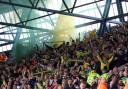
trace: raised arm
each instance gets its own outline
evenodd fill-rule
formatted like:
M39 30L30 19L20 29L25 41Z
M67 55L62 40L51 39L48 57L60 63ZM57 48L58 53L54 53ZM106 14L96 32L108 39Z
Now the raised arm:
M103 62L100 56L99 55L98 53L97 55L97 59L101 62Z
M112 55L108 62L110 63L113 59L113 55Z

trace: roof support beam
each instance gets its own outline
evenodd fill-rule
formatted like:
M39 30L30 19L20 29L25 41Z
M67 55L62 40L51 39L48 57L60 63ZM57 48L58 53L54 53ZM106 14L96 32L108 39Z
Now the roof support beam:
M49 18L51 23L49 23L55 27L55 25L50 15L48 16ZM46 8L46 6L43 0L41 0L42 5ZM50 14L48 11L47 14Z
M10 42L6 43L0 44L0 46L3 46L15 43L13 42Z
M42 16L37 17L29 20L23 21L23 23L26 22L24 23L31 21L42 18L48 16L56 14L53 12L52 13ZM97 0L99 1L95 1L93 2L87 3L77 6L73 7L76 8L83 7L83 6L88 5L102 1L104 0ZM1 3L9 5L11 5L7 2L2 2L4 1L1 2L0 0L0 4ZM7 26L3 27L0 28L1 29L8 27ZM73 8L69 8L69 10L72 10L74 8L72 7ZM67 11L65 10L67 9L60 11L61 12ZM17 23L15 24L20 24L21 22Z
M39 0L37 0L36 5L35 3L35 7L37 7L39 2Z
M76 4L77 0L75 0L73 6L71 10L71 13L73 13L73 12L75 8L74 8Z
M12 40L0 38L0 41L12 42Z
M63 0L62 1L68 12L69 14L70 12L70 11L65 1Z
M119 16L121 14L123 14L123 9L122 5L121 0L116 0L117 8ZM119 18L121 22L124 22L124 20L125 22L124 17L121 17Z
M77 17L88 19L95 20L101 20L101 19L89 16L77 14L69 13L61 11L51 9L41 8L33 7L25 5L24 5L13 3L2 1L0 1L0 3L6 4L9 5L14 5L20 7L28 8L37 10L42 11L50 12L53 13L67 15Z
M3 33L0 33L0 35L4 35L8 34L9 35L13 34L17 34L17 32L9 33L10 32L6 33L7 32ZM22 34L27 34L32 32L22 32ZM37 33L38 33L38 32L37 31Z
M17 11L14 5L12 5L12 7L14 10L16 14L20 21L21 22L22 22L22 18L21 20L20 16ZM9 0L10 3L13 3L11 2L13 1ZM20 24L25 25L23 23Z
M12 3L1 1L0 2L1 3L9 5L12 4L18 6L28 8L39 10L49 12L53 12L47 15L42 16L35 18L25 21L23 21L23 23L26 22L30 21L44 17L52 15L56 13L61 14L72 16L83 18L87 19L98 20L99 23L100 21L101 23L102 19L94 17L88 16L78 14L68 13L63 11L67 11L65 10L60 11L54 10L43 8L38 8L24 5L20 5L18 4ZM73 7L76 8L81 7L85 5L87 5L98 2L99 2L104 0L101 0L97 1L85 4L79 6ZM116 21L109 21L112 23L118 24L114 22ZM69 8L69 10L73 9L74 8ZM20 24L21 22L20 23L16 23L16 24ZM1 28L0 29L5 28L3 27ZM7 27L6 25L5 27ZM97 21L96 20L96 22L97 22ZM81 24L81 26L82 26L82 25Z
M38 19L51 15L52 14L48 14L46 15L34 18L29 20L23 21L23 23L24 23ZM5 26L3 27L0 28L1 29L8 27L9 26ZM22 22L17 22L19 23L14 23L17 25L21 23Z
M2 15L4 19L6 23L7 21L7 20L4 14L2 14ZM12 33L11 30L10 26L9 28L8 28L11 33ZM13 39L14 37L14 35L12 34ZM10 18L10 17L9 16L9 18Z
M103 14L102 19L106 19L108 16L111 4L112 0L106 0L106 1ZM106 23L108 22L104 21L102 23L101 21L100 28L98 34L100 36L102 36L105 31L107 31L107 28Z
M30 0L29 1L32 6L33 8L34 6L34 5L32 1ZM37 0L33 0L35 1Z
M101 16L102 17L103 17L102 13L97 3L97 1L95 4Z
M128 0L121 0L127 2L128 2Z
M26 19L28 19L25 21L29 20L29 19L31 15L32 9L30 9L29 13ZM34 2L30 1L33 3L33 8L34 6L34 4L36 0L32 1ZM25 26L26 26L28 22L25 22ZM37 4L36 3L36 5L37 5Z
M103 22L105 21L108 22L111 20L121 17L123 17L128 16L128 13L124 13L126 14L117 15L112 17L105 18L107 19L103 19L100 21L94 21L90 22L77 25L76 24L76 28L80 28L81 27L90 25ZM116 23L119 24L123 24L121 23Z
M34 30L40 30L41 32L41 30L45 32L49 32L50 30L49 29L45 29L45 30L42 28L33 27L29 26L26 26L15 24L10 23L0 22L1 25L4 25L16 27L29 29Z
M20 38L22 32L22 28L17 28L16 37L15 35L14 42L12 47L12 51L14 49L15 45L18 41ZM24 17L24 12L26 14L24 10L23 11L21 15L21 19L22 18ZM25 19L26 18L24 18L24 19ZM25 26L25 25L24 24L24 26Z

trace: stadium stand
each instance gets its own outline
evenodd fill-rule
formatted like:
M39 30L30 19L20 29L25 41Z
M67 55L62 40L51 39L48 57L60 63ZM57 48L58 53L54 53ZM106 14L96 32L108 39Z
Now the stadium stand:
M124 24L126 25L122 25L113 27L111 28L113 29L103 35L103 37L99 37L95 35L91 36L89 36L82 41L78 41L73 40L71 44L71 46L68 42L62 44L58 47L47 49L45 50L47 51L40 50L36 51L33 55L32 57L28 57L23 60L19 64L13 63L11 63L1 62L0 67L0 89L128 89L128 25Z

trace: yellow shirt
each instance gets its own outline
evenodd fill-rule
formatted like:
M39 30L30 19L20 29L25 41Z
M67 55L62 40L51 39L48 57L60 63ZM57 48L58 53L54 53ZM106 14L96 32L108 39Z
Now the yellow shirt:
M99 78L101 76L93 71L90 71L88 74L87 82L90 86L91 85L95 78Z
M105 73L100 76L104 78L107 80L109 80L107 79L111 76L107 73Z
M89 65L89 63L84 62L83 67L86 69Z
M80 51L78 51L76 52L77 58L83 57L84 55L84 53Z
M61 56L61 64L65 64L67 62L67 58L63 56Z

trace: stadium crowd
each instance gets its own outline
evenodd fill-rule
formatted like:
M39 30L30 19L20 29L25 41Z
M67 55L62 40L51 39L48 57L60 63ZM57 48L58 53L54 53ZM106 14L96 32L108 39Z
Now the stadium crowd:
M120 25L122 26L117 26L113 27L110 31L105 33L102 37L95 36L95 32L92 32L89 37L86 37L83 41L73 40L70 45L70 43L69 42L61 44L59 47L56 47L52 49L48 49L45 51L39 50L34 53L32 57L28 57L23 59L22 62L18 63L19 64L13 63L9 63L9 64L1 62L0 65L0 89L128 89L128 35L128 25Z

